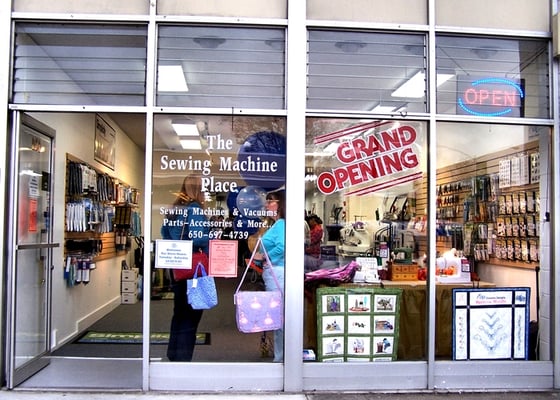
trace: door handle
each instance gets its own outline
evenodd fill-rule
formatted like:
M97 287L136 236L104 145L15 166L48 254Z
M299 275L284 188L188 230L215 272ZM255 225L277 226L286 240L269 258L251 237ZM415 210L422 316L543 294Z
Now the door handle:
M60 247L60 243L38 243L34 244L21 244L16 246L18 251L19 250L38 249L40 249L55 248Z

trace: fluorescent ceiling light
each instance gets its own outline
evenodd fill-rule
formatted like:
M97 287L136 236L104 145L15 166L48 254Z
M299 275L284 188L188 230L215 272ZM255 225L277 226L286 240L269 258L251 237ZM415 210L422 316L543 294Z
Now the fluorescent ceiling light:
M377 113L391 113L396 108L393 106L384 106L380 104L379 104L371 110L372 112Z
M178 136L198 137L199 136L199 132L197 126L194 122L172 122L172 126L175 132Z
M34 172L33 170L21 170L19 174L22 175L26 175L34 177L41 177L42 175L42 174Z
M188 92L188 86L185 78L185 74L183 69L181 65L159 65L158 68L158 91L163 92Z
M418 98L424 97L425 89L425 76L424 72L419 71L411 78L394 91L391 95L393 97ZM438 87L454 76L453 74L437 74L436 80L436 84Z
M181 139L180 141L181 147L185 150L201 150L201 143L199 139Z

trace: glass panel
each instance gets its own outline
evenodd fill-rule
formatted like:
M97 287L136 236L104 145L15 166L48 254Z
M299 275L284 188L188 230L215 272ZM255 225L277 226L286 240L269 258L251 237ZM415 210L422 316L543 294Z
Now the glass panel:
M156 242L155 273L152 298L176 299L174 316L172 300L152 301L151 332L171 332L170 346L151 346L151 356L173 361L188 360L193 356L192 337L185 331L204 333L194 347L193 361L257 362L273 360L273 348L281 353L274 355L281 359L283 332L248 335L239 331L234 316L233 294L242 277L258 236L262 236L279 282L283 288L284 232L276 232L279 242L269 243L267 237L283 226L282 213L274 208L281 203L264 201L269 194L284 187L285 183L286 126L284 117L246 117L195 115L156 115L154 123L153 222L151 236ZM205 313L199 324L200 314L186 308L185 281L177 282L174 278L176 274L159 254L165 254L166 245L187 246L179 260L179 265L192 266L190 244L209 253L208 273L215 277L218 295L218 305ZM241 290L264 290L272 285L267 268L262 275L250 268ZM177 354L178 347L186 349L186 354ZM196 199L197 207L189 199ZM187 217L183 218L185 206Z
M16 301L16 319L15 324L16 328L15 343L15 367L18 368L44 353L48 350L47 333L47 320L45 316L47 311L46 274L45 259L41 257L41 250L36 249L18 251L16 260L17 264Z
M426 234L427 190L426 179L427 123L413 121L393 121L308 118L306 132L306 188L305 213L310 229L305 255L306 287L304 338L304 348L313 350L319 360L372 361L383 359L418 360L426 358L426 272L425 268L427 248ZM312 280L310 275L321 273L356 262L361 266L350 282L338 282L338 289L365 290L402 289L399 315L393 315L394 296L382 301L354 301L339 308L329 306L319 319L317 304L325 304L326 297L316 296L316 289L332 285L329 279ZM444 320L438 330L440 338L450 344L451 338ZM341 353L336 354L334 340L348 344ZM364 347L351 345L353 338L358 344L369 343Z
M144 105L146 65L146 27L128 25L124 26L100 25L19 23L16 27L13 102L30 104L111 105Z
M31 361L36 357L48 351L47 328L49 320L47 291L50 271L50 250L38 246L50 242L50 225L51 195L50 191L51 169L51 140L22 124L19 151L20 160L18 168L19 176L17 233L17 245L38 245L34 249L18 249L16 253L16 263L15 358L15 367L17 368Z
M285 80L284 29L250 28L196 27L162 26L159 31L158 50L158 71L157 104L161 106L176 106L246 108L284 108Z
M538 320L538 306L540 301L541 317L550 318L543 310L549 310L550 288L545 282L550 282L550 253L544 249L551 249L549 224L542 224L549 209L550 176L548 156L551 144L551 130L546 127L479 124L438 123L437 138L437 249L441 257L436 260L437 278L440 283L455 282L457 278L446 274L444 266L452 263L465 266L457 259L467 260L475 286L482 288L528 287L530 291L529 313L532 321ZM512 335L499 317L500 313L493 314L490 309L476 326L471 325L470 330L476 329L476 333L467 338L471 343L467 346L454 346L453 359L510 359L502 355L507 354L514 358L536 359L536 330L530 330L523 318L511 322L516 324L516 341L521 340L518 353L514 356ZM539 332L542 342L550 342L550 333L544 329ZM460 333L462 328L457 325L452 328ZM536 280L541 280L544 284L539 288ZM540 360L548 359L548 355L542 354ZM445 313L453 312L450 307Z
M93 2L77 2L74 0L59 0L50 2L39 0L13 0L13 10L19 12L39 12L62 13L79 13L84 14L91 13L114 14L140 14L149 15L149 2L142 0L129 0L125 2L115 2L111 0L100 0Z
M549 71L547 41L528 40L440 36L437 39L437 76L443 78L437 92L437 113L485 116L549 118Z
M382 0L354 0L350 2L343 0L335 0L327 2L320 0L307 0L307 17L310 19L348 21L361 21L366 22L427 24L427 2L424 0L398 0L394 1Z
M209 2L187 2L175 0L158 0L158 14L181 15L195 15L206 16L210 15L224 17L246 17L269 18L287 18L287 0L275 0L264 2L257 0L243 0L232 2L229 0L221 0Z
M424 35L389 34L358 32L320 31L309 31L308 78L308 96L307 105L308 109L370 111L375 113L426 112L425 55ZM413 88L406 89L405 83L413 84Z

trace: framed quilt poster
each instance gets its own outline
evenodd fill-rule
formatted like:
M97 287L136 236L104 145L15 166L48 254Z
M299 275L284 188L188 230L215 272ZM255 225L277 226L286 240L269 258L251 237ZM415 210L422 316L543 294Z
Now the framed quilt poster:
M528 358L530 299L530 288L516 287L517 288L453 289L453 360L524 360Z
M328 287L317 289L317 325L318 339L317 360L325 362L354 362L391 361L396 359L398 345L399 323L399 309L402 290L398 289L339 288Z

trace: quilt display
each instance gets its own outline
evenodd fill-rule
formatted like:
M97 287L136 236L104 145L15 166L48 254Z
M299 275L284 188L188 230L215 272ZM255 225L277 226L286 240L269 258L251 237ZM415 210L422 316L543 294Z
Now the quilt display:
M453 360L528 360L530 297L530 288L516 288L466 289L453 289Z
M324 362L352 362L391 361L396 359L398 345L399 323L399 309L402 290L398 289L367 288L351 289L333 287L317 288L317 331L318 335L317 348L317 360Z

